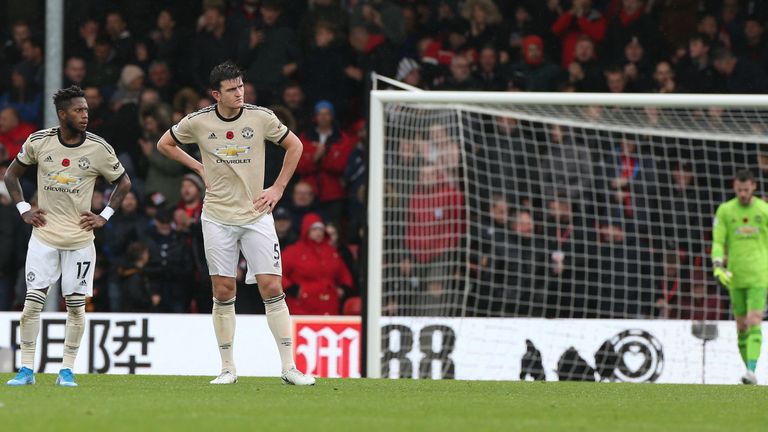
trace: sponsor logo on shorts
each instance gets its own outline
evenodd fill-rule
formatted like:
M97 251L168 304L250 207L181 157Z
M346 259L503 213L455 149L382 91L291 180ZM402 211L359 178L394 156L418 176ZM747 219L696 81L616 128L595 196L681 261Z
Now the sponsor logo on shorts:
M87 282L84 278L79 284L81 286L87 286Z
M279 269L280 267L280 261L277 261L274 263L274 267L275 269Z
M36 276L34 272L28 272L26 276L27 281L31 282L35 280Z

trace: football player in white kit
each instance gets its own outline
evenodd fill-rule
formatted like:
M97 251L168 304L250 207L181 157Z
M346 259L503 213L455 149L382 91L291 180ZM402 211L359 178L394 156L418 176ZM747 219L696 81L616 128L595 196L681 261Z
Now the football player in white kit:
M230 61L215 67L210 74L211 93L217 103L186 116L161 137L156 146L161 153L193 170L205 180L206 190L202 218L205 251L213 288L213 322L222 364L221 373L211 384L232 384L238 381L233 355L235 321L236 271L241 250L248 263L247 281L256 281L265 304L268 325L276 341L282 365L282 382L295 385L314 385L315 379L298 371L294 364L291 322L283 291L280 248L271 211L275 208L295 170L303 149L301 142L269 109L243 103L244 87L241 71ZM265 139L286 149L281 172L272 186L263 189L265 166ZM195 143L200 147L202 164L176 146Z
M102 138L86 131L88 123L88 107L82 89L74 86L58 91L53 97L60 126L38 131L28 137L21 150L6 172L4 182L24 222L33 226L25 264L27 292L20 322L21 368L17 375L6 384L13 386L31 385L35 383L33 367L37 339L40 327L40 313L45 302L48 287L61 277L61 288L67 311L62 367L56 381L57 385L71 387L77 386L72 370L84 331L86 297L92 296L94 267L96 261L93 230L102 227L120 205L124 197L131 188L131 183L113 148ZM93 189L98 176L116 185L108 205L98 216L90 212ZM19 179L30 165L37 165L37 186L38 207L34 208L24 200Z

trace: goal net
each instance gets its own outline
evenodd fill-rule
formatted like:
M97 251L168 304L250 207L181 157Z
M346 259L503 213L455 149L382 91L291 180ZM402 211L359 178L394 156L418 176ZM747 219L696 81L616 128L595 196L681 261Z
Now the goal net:
M457 329L480 328L470 337L479 348L467 345L468 355L483 356L490 345L503 352L503 344L526 344L505 338L503 328L516 322L505 318L556 319L519 321L574 343L586 337L578 325L592 325L599 320L678 320L717 321L731 318L727 294L710 276L711 221L718 204L732 196L731 180L737 169L750 168L758 179L758 195L768 177L768 152L760 149L768 140L767 102L755 96L636 95L406 92L380 91L372 92L369 215L368 376L444 376L456 367L456 359L424 358L424 353L451 352ZM398 325L401 316L433 329L435 323L448 322L452 331L424 341L418 333L405 337ZM395 357L405 357L403 343L431 345L407 354L413 361L406 366ZM706 350L684 360L697 363ZM684 331L692 339L690 321ZM697 342L707 342L706 330Z

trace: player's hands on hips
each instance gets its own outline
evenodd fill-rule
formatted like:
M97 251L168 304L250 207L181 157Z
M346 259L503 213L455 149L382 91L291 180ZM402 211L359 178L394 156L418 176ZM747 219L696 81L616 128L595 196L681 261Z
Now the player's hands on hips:
M48 213L41 209L33 209L28 211L21 215L24 222L37 228L42 227L46 225L46 220L44 216Z
M729 288L732 280L733 273L722 267L716 267L713 272L713 274L720 282L724 286Z
M91 231L103 227L106 223L108 221L101 216L88 212L81 215L80 224L79 224L81 228L87 231Z
M266 211L271 213L281 198L283 193L284 189L276 185L272 185L272 186L262 191L261 195L254 202L254 208L260 213Z

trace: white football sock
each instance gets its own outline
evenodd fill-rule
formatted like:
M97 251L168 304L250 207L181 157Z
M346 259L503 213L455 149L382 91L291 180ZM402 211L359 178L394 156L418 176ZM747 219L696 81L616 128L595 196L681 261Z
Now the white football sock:
M264 300L268 325L275 339L281 359L282 369L283 373L295 366L293 357L292 344L293 346L291 327L291 321L290 314L285 299L285 294L283 293L278 296Z
M21 362L22 366L34 370L34 364L36 344L40 328L40 313L43 309L47 293L41 290L28 290L26 296L25 302L20 322L21 350Z
M78 352L84 331L85 319L85 296L80 294L74 294L66 297L67 316L65 330L65 340L64 344L62 368L66 368L73 369L75 360Z
M222 371L229 371L236 376L236 369L233 356L233 346L236 323L235 310L235 304L236 296L228 300L219 300L213 297L213 312L212 310L214 328L219 348L222 365Z

